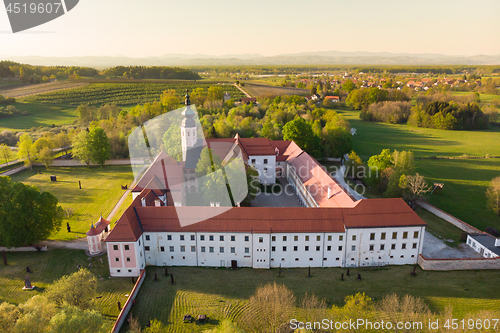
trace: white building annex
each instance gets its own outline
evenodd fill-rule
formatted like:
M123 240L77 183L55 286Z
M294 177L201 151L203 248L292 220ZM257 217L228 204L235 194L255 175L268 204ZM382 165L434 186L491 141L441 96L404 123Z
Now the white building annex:
M192 120L195 115L190 111L188 98L181 128L183 161L176 161L163 152L159 154L132 191L134 200L105 239L111 276L138 276L145 265L168 266L249 267L266 269L276 267L348 267L415 264L422 249L426 223L401 199L368 199L357 201L325 171L319 163L291 141L275 141L264 138L239 138L197 140ZM172 198L185 198L189 192L196 191L195 167L203 147L208 147L224 161L241 152L246 165L257 169L262 184L275 184L277 177L285 177L292 186L301 207L290 208L270 207L232 207L187 206L186 201ZM196 222L181 227L179 216ZM207 211L211 212L208 218L200 219Z

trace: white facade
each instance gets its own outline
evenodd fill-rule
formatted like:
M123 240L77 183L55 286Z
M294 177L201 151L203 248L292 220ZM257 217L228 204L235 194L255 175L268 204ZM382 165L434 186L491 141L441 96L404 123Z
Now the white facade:
M185 124L181 124L181 143L183 158L183 162L184 160L185 162L186 158L187 149L194 146L196 144L197 140L197 128L196 126L190 127L185 126Z
M107 243L111 276L138 276L143 265L164 266L195 266L230 267L234 259L239 267L251 267L264 269L282 267L286 268L303 267L350 267L416 264L418 256L422 249L425 227L393 227L389 228L356 228L346 229L346 232L296 233L242 233L220 232L144 232L137 243ZM135 256L138 260L127 261L132 245L136 249ZM129 250L125 250L125 245L129 245ZM118 250L114 250L114 245L118 246ZM116 256L121 259L116 262ZM144 246L140 246L141 240Z
M254 166L257 171L258 171L259 175L259 179L260 183L265 185L274 184L276 180L276 155L266 155L264 156L249 156L248 160L248 164Z
M498 255L489 249L489 248L482 244L478 241L471 237L471 235L467 235L467 244L480 254L485 258L494 258L499 257ZM500 239L496 239L494 245L495 243L495 246L500 248Z

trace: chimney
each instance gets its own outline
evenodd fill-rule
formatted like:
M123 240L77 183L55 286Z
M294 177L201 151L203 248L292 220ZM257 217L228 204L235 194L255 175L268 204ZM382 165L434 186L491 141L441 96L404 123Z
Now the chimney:
M215 205L215 207L220 207L220 202L216 202Z
M160 207L161 206L160 201L161 200L156 199L155 201L155 205L156 207Z
M495 241L495 247L500 247L500 238L496 238Z
M275 149L275 153L277 157L279 154L279 150L277 146Z
M142 197L141 200L142 207L146 207L146 198L144 197Z
M328 192L327 197L328 199L332 197L332 191L331 187L328 187Z
M210 202L210 207L214 207L215 206L214 202Z

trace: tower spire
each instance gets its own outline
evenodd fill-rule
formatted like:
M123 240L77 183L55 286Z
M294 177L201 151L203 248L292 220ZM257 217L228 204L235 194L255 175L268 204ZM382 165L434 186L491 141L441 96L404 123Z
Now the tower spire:
M191 104L190 99L189 91L190 90L186 89L185 101L185 105L188 106Z

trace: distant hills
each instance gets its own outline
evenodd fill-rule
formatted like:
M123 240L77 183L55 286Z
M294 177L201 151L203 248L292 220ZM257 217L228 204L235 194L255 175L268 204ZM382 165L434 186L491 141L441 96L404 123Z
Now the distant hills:
M98 56L64 57L20 56L12 56L0 55L0 60L11 60L34 65L85 66L100 68L104 68L116 66L216 66L261 65L385 65L500 65L500 55L490 55L458 56L426 53L422 54L375 52L354 52L326 51L324 52L310 52L269 56L263 56L259 54L231 54L219 56L200 54L189 55L185 54L168 54L156 57L134 58L123 56Z

